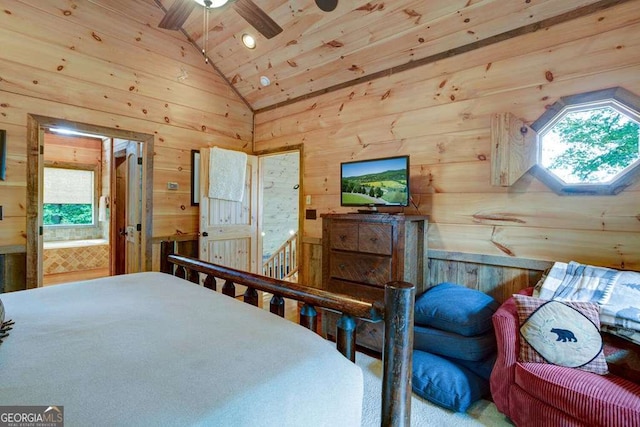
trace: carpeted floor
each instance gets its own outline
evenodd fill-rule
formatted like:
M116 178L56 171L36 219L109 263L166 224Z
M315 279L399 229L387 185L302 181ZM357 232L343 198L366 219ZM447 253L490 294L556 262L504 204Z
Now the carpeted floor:
M506 426L513 426L496 408L493 403L485 400L478 401L470 407L466 413L456 413L440 407L425 400L413 394L411 405L411 423L412 427L435 426L441 427L452 426L456 427L487 426L495 427ZM382 368L382 362L365 354L358 352L356 356L356 364L362 368L364 379L364 398L362 427L380 427L380 415Z

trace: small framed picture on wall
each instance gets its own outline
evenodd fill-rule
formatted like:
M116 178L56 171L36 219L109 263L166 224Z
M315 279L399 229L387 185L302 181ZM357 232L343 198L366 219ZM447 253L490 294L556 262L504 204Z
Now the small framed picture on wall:
M6 180L6 156L7 152L6 131L4 130L0 130L0 180Z
M200 152L197 150L191 150L191 206L199 206L200 196L199 192L200 186Z

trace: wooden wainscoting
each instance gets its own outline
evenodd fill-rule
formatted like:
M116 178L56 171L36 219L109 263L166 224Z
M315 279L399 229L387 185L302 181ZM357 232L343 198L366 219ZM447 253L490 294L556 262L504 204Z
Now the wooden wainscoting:
M444 282L457 283L473 289L479 290L490 295L501 303L519 290L536 284L540 279L545 271L552 266L553 262L521 258L452 252L439 250L429 250L429 287Z

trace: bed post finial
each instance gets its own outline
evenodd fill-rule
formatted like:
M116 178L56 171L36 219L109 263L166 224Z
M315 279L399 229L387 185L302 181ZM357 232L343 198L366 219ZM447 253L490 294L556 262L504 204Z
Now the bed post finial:
M405 282L390 282L385 287L385 336L383 354L382 412L381 417L381 425L398 427L403 426L410 426L411 412L411 386L413 339L413 323L415 292L415 285Z

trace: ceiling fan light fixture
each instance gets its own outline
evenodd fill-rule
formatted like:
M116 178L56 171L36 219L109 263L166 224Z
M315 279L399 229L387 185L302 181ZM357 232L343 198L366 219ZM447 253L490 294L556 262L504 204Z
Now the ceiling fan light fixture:
M250 49L254 49L256 46L256 39L251 35L246 33L242 35L242 42L244 46Z
M201 0L194 0L194 1L202 6L210 8L216 8L224 6L228 1L229 0L207 0L209 1Z
M270 85L271 83L270 79L266 76L261 76L260 79L260 84L265 87Z

